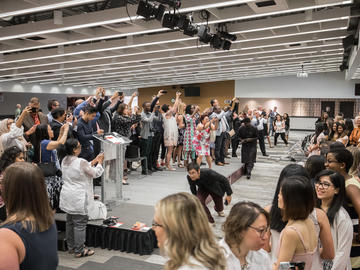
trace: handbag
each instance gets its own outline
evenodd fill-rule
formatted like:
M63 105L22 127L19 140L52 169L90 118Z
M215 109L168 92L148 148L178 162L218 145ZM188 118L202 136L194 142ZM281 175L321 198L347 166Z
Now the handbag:
M230 137L232 137L236 134L235 133L234 129L231 129L228 133Z
M42 170L44 177L55 176L57 173L56 163L53 161L52 160L52 154L51 157L51 162L46 162L42 163L41 160L42 160L41 155L41 143L40 146L40 162L36 165Z
M210 142L213 143L216 141L216 130L211 130L210 133Z

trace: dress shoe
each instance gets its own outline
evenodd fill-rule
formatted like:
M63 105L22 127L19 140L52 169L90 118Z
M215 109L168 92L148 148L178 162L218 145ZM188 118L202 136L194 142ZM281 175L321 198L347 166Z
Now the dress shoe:
M127 182L122 182L122 185L129 185L129 183Z
M251 178L251 174L248 174L247 177L247 179L250 179Z
M232 157L239 157L235 154L233 154Z
M229 162L225 162L222 164L226 165L231 164Z
M219 162L215 164L219 166L224 166L224 164L220 162Z
M268 157L266 156L270 156L267 154L263 154L263 156Z
M152 170L155 171L162 171L164 170L160 167L153 167Z

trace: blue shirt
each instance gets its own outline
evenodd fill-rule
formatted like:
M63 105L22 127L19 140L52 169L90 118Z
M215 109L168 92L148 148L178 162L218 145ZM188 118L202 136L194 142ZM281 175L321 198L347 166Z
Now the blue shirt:
M84 121L82 117L78 120L77 127L77 133L78 139L82 147L88 147L92 145L93 144L89 141L93 140L93 134L94 134L92 126L92 122L89 121L89 122Z

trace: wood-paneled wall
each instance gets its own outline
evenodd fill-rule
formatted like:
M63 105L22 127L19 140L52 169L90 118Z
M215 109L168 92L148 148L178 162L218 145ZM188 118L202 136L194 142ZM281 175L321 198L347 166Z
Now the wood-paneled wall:
M199 105L201 110L203 110L210 107L210 99L217 99L221 106L225 105L223 101L231 99L234 97L235 89L235 81L223 81L221 82L213 82L198 84L195 85L200 87L200 96L196 97L186 97L183 88L181 91L182 93L181 100L187 104L195 104ZM180 90L179 84L174 90L172 86L159 87L153 88L139 88L139 103L140 107L145 101L151 101L153 95L157 94L160 89L168 90L168 93L161 97L160 104L172 104L170 99L175 98L176 91Z

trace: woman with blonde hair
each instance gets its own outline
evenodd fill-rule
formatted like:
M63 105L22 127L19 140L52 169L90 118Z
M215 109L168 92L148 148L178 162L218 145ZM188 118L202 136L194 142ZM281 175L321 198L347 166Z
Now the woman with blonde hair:
M216 241L216 239L211 229L205 212L198 198L193 195L186 193L177 193L168 196L159 201L155 207L154 221L152 225L156 235L159 247L169 259L165 265L165 270L203 270L207 269L212 270L225 270L226 264L225 260Z
M347 147L347 148L351 153L353 157L353 163L349 171L349 175L353 176L354 177L358 177L358 168L360 161L360 150L359 148L354 146L349 146L351 147Z

